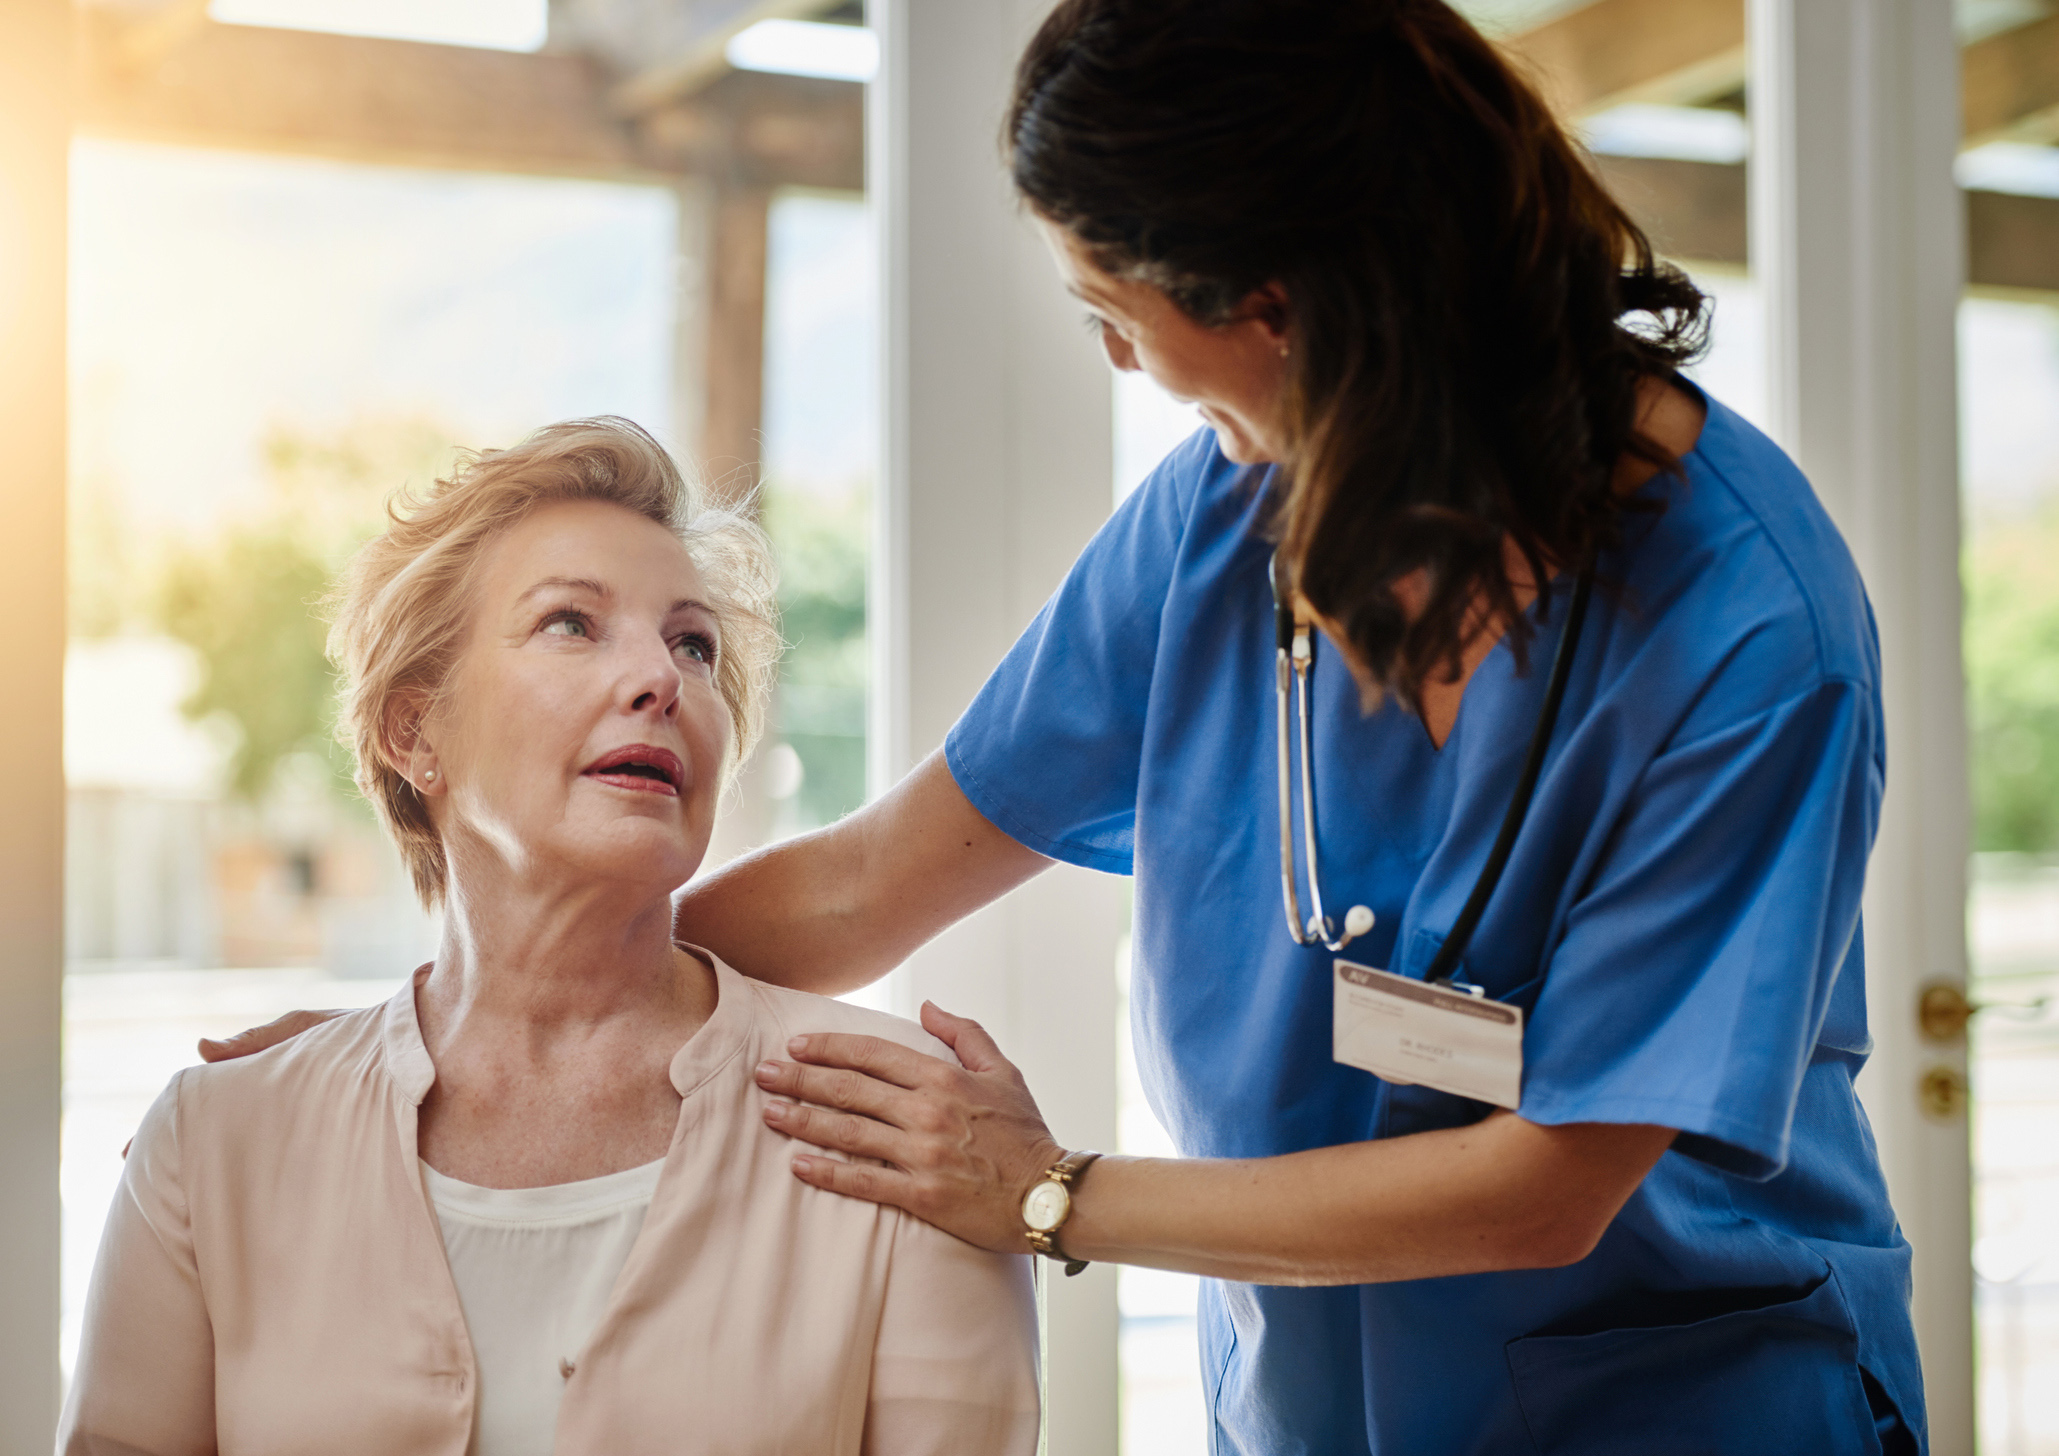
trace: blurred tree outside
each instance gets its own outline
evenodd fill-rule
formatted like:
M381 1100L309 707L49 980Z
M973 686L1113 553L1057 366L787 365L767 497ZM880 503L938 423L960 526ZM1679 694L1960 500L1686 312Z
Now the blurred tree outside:
M869 493L858 489L834 496L772 487L761 498L764 525L773 542L781 573L782 633L790 645L782 664L773 735L793 748L803 769L787 828L796 831L828 824L863 804L866 790L866 700L869 663L866 630L866 589L871 523Z
M194 721L222 716L236 725L237 745L230 765L230 787L237 796L253 802L262 799L280 762L292 753L318 747L328 723L334 681L324 653L325 629L310 607L324 592L330 572L320 555L283 523L268 521L232 527L207 548L181 548L167 566L157 606L160 625L168 635L192 647L205 667L201 684L181 708Z
M366 419L326 437L278 427L264 442L267 505L249 518L233 522L208 539L174 545L161 566L153 606L157 629L193 648L204 666L202 684L182 708L193 720L227 719L239 733L230 771L232 791L250 802L264 798L281 764L296 753L324 758L331 767L333 788L351 798L347 757L333 739L335 676L325 654L326 627L318 603L351 553L381 527L386 497L404 485L423 486L449 470L455 448L447 432L423 419Z
M1964 572L1966 594L1965 649L1977 850L2059 854L2059 498L2053 498L2031 516L1982 522L1970 533Z

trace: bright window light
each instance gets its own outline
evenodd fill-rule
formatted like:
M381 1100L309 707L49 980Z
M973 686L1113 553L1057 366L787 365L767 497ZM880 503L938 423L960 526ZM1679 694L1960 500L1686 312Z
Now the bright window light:
M378 37L513 51L535 51L545 43L548 25L548 0L210 0L209 15L216 22Z
M1599 113L1580 123L1579 130L1588 148L1598 154L1665 158L1731 164L1744 161L1748 151L1747 121L1735 112L1710 108L1626 104Z
M877 38L871 30L858 26L776 19L762 21L743 30L729 41L725 53L728 63L738 69L864 82L872 79L878 66Z
M1955 174L1962 188L2059 199L2059 148L2021 143L1994 142L1962 152L1956 160Z

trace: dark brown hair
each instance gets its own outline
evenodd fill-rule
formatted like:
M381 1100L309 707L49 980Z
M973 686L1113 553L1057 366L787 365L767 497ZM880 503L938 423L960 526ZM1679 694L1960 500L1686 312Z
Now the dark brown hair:
M1379 684L1413 704L1432 675L1453 673L1478 609L1506 621L1520 662L1529 637L1502 546L1511 542L1539 583L1619 542L1626 507L1610 480L1624 452L1671 470L1678 462L1633 427L1640 378L1670 375L1705 343L1705 300L1680 271L1662 264L1531 85L1494 46L1442 0L1063 0L1022 58L1004 137L1017 190L1036 212L1075 234L1104 272L1156 285L1197 323L1221 325L1268 282L1285 288L1291 349L1287 453L1268 516L1288 578L1343 629ZM1410 622L1390 588L1420 568L1430 583L1425 608Z

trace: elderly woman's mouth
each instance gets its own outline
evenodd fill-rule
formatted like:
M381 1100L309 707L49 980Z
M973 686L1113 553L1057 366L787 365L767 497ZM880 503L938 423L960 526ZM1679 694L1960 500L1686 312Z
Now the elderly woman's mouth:
M677 796L684 781L684 766L678 756L667 750L647 745L631 745L606 754L582 771L582 775L627 790Z

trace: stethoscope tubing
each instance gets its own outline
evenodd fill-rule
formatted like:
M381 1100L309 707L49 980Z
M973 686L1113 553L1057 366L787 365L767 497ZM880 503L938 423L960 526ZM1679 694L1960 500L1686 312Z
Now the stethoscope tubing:
M1284 910L1292 938L1300 945L1321 944L1336 953L1370 926L1371 916L1363 907L1354 907L1343 936L1337 939L1322 907L1313 789L1310 687L1315 649L1311 628L1296 622L1292 608L1280 593L1276 554L1269 567L1276 617L1276 710L1277 778ZM1556 647L1544 698L1527 747L1521 772L1490 853L1456 922L1425 974L1424 981L1449 987L1503 873L1528 814L1565 695L1571 666L1591 598L1594 574L1591 564L1577 576L1565 626ZM1298 715L1302 816L1312 913L1304 924L1300 913L1299 878L1292 824L1293 730Z

